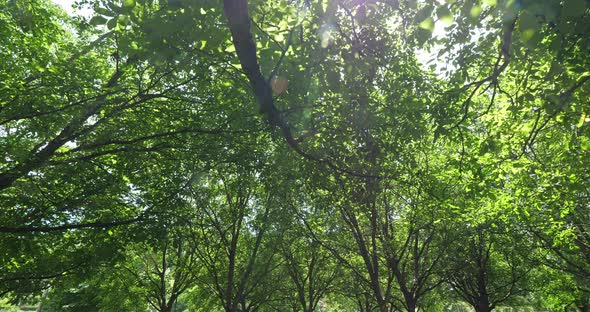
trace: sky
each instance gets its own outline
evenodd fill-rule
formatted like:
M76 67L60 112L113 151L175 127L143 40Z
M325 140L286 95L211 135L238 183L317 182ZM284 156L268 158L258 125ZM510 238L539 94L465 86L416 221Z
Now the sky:
M61 6L68 14L73 15L79 14L81 15L90 16L93 12L89 9L84 9L79 12L75 11L72 6L76 0L51 0L55 3Z

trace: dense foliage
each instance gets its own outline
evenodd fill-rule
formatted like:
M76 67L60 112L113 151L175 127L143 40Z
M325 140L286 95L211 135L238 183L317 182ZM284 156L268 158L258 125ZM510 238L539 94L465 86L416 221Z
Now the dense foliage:
M92 9L90 16L70 16L50 0L0 0L0 305L40 305L44 311L457 311L469 306L479 312L509 307L567 311L590 310L590 4L589 0L221 0L79 0L75 7Z

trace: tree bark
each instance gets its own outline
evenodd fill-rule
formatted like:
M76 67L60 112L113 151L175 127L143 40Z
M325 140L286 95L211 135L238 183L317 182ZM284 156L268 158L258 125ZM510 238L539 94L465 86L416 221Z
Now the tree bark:
M483 294L474 304L473 306L476 312L491 312L493 309L490 304L489 299L487 296L483 296Z

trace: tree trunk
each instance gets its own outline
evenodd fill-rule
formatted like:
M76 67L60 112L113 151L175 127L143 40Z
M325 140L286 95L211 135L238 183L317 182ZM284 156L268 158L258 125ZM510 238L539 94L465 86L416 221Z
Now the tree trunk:
M387 302L384 300L379 300L379 311L382 312L389 312L389 308Z
M490 306L488 298L486 297L487 298L482 298L477 302L476 302L474 306L473 306L476 312L490 312L492 311L492 307Z
M406 301L407 311L410 312L414 312L416 311L417 303L413 300L408 300Z

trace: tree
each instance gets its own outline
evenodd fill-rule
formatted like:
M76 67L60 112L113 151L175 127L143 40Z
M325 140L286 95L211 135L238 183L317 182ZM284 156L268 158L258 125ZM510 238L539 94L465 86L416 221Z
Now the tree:
M532 269L526 260L525 249L519 246L522 235L509 236L504 232L497 233L493 228L498 228L497 223L491 228L484 223L476 226L464 225L460 235L468 234L466 240L456 239L458 244L454 246L449 256L451 262L447 276L449 284L458 296L470 304L476 311L481 312L491 311L500 305L517 296L526 295L528 275ZM500 225L500 229L504 226Z
M317 310L319 302L335 287L339 273L341 273L329 251L325 249L317 242L303 234L306 229L302 224L298 224L299 228L288 230L283 235L283 241L279 251L283 261L283 270L291 281L284 296L286 301L292 301L293 311L313 312Z
M252 179L253 173L244 172L230 168L211 171L199 185L194 185L191 190L192 203L199 213L198 217L200 244L196 245L195 253L203 265L212 292L216 296L226 312L245 311L255 311L259 306L267 301L271 293L260 291L259 284L264 283L274 268L275 251L271 249L267 237L267 232L270 226L270 215L274 205L273 191L269 190L268 195L263 195L265 190Z
M134 257L126 267L120 268L122 276L121 279L138 284L147 292L144 295L151 306L159 312L171 312L176 304L180 295L197 282L200 272L200 265L195 251L197 242L192 240L194 238L185 234L172 233L169 237L165 237L162 241L162 245L157 248L142 248L136 251Z
M176 196L180 182L169 174L179 169L173 160L181 156L176 152L202 153L204 159L215 149L212 144L194 139L200 136L214 136L223 133L232 118L215 121L217 113L209 114L200 109L215 100L200 86L208 80L207 61L192 54L178 63L173 59L148 63L149 55L135 52L130 37L137 35L120 28L99 30L83 21L73 21L47 1L9 1L2 7L3 29L2 75L4 79L0 117L2 125L2 161L0 177L2 191L0 225L2 249L7 251L0 260L8 271L2 277L5 282L2 292L27 289L21 284L33 281L44 281L59 277L88 263L68 254L89 254L88 259L98 250L116 250L117 237L108 237L108 231L126 236L134 234L112 230L117 227L127 230L134 223L150 224L161 214L162 203ZM190 73L183 71L187 62L198 64L201 69ZM203 142L206 149L196 147ZM103 252L107 259L113 255Z

